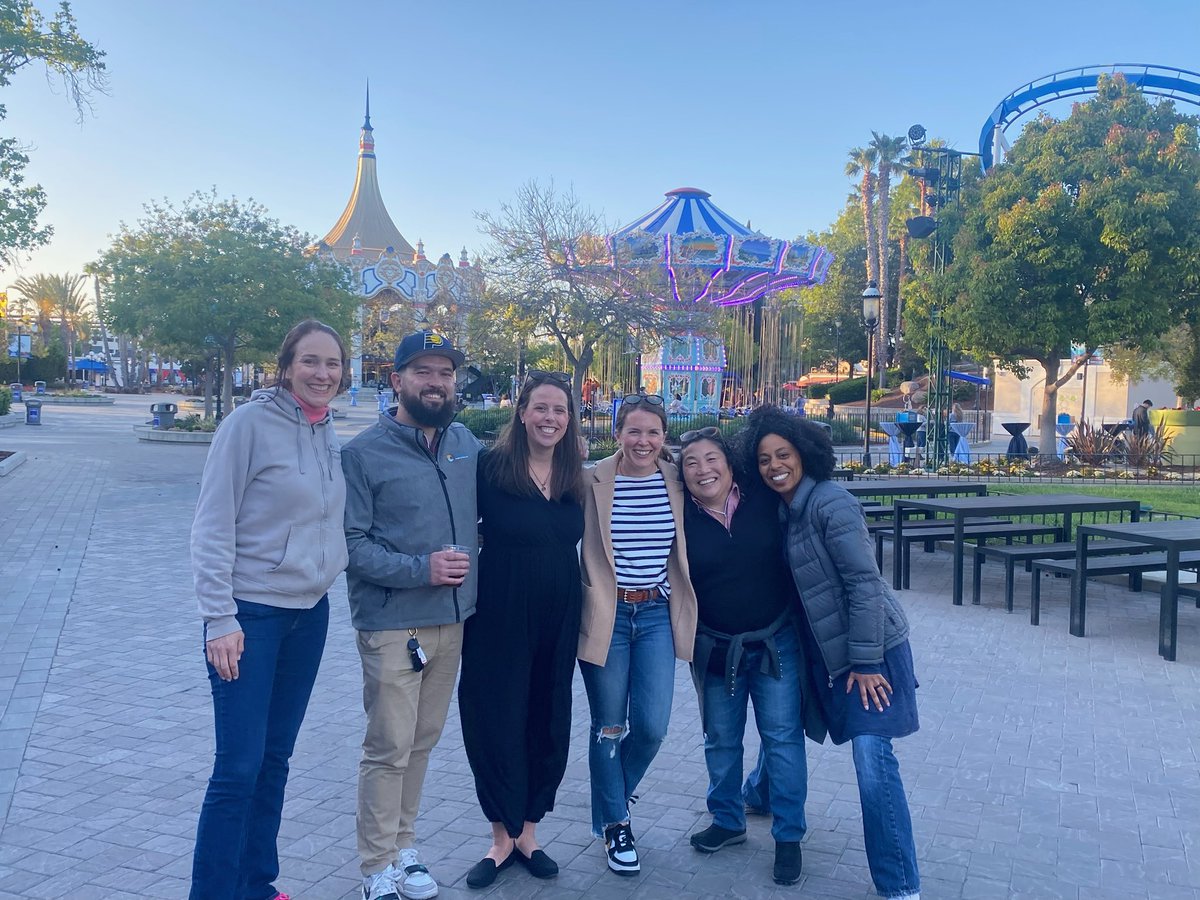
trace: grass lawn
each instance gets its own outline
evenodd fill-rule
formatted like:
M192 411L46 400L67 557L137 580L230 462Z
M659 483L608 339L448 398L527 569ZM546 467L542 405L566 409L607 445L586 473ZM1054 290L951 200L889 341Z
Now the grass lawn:
M1122 499L1137 499L1159 511L1200 517L1200 486L1097 485L1084 482L1077 484L1010 484L994 483L990 486L997 492L1016 494L1058 493L1087 494Z

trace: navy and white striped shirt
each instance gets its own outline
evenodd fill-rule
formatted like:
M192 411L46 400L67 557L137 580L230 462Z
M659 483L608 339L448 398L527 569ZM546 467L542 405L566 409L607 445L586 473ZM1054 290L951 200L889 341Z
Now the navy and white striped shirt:
M675 536L675 526L663 475L657 471L648 476L640 477L617 475L615 480L611 530L617 585L619 589L634 590L661 587L664 596L669 596L670 590L667 573L667 562Z

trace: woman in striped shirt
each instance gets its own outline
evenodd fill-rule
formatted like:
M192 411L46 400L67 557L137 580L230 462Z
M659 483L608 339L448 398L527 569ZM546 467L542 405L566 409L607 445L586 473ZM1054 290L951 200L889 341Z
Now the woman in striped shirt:
M640 865L630 824L628 804L664 739L671 709L676 657L690 662L696 629L696 600L690 584L682 523L684 497L677 469L663 449L667 420L661 396L627 395L622 401L616 421L619 450L586 475L585 526L581 562L584 596L579 649L580 666L589 700L593 738L589 752L593 834L605 840L609 869L624 876L639 873Z

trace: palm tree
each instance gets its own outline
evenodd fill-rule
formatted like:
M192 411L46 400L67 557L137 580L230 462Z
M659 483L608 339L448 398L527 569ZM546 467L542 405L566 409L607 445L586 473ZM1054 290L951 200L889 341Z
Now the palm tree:
M848 161L845 168L846 175L851 178L860 177L859 196L862 209L864 234L866 249L866 281L874 280L878 282L879 269L878 262L878 248L874 223L874 206L875 188L874 169L877 155L875 150L870 146L854 148L848 151Z
M91 328L87 297L83 291L84 277L67 273L63 275L38 275L19 279L13 286L22 296L26 306L33 309L37 318L42 348L49 349L52 334L57 329L59 341L67 357L69 368L75 355L75 341L88 338ZM66 377L70 378L72 374L69 370Z
M877 189L878 193L877 222L879 269L878 283L881 293L880 321L882 325L881 340L877 342L877 364L880 370L881 386L885 386L885 374L888 352L887 341L889 312L894 306L889 302L892 295L888 269L889 265L889 244L891 173L894 166L898 164L907 147L907 141L904 136L894 137L872 131L872 140L869 146L876 154L878 168Z

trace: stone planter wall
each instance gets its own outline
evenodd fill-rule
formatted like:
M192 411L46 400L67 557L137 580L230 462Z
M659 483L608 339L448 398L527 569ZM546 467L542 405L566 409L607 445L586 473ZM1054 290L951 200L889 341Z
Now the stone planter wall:
M211 444L215 432L192 432L168 430L157 430L147 425L134 425L133 429L139 440L150 442L178 444Z
M0 477L6 476L14 469L25 462L27 458L25 451L16 451L0 459Z
M44 404L51 405L112 405L116 402L113 398L105 396L71 397L65 397L48 394L39 395L27 394L28 398L40 401Z

